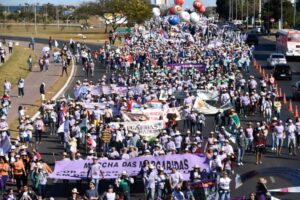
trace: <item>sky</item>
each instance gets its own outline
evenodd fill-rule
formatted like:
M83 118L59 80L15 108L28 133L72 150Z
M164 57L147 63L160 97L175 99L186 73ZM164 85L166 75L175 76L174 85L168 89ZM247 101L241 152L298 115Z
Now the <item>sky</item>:
M89 2L86 0L67 0L69 1L61 0L0 0L0 2L2 5L11 6L17 6L20 4L28 3L31 4L38 3L41 4L39 5L48 3L57 4L62 4L75 5L75 6L80 4L84 2ZM205 6L214 6L215 4L215 0L202 0ZM185 7L190 8L192 8L192 5L194 0L185 0ZM173 0L169 0L171 4L173 4ZM153 1L155 0L151 0Z

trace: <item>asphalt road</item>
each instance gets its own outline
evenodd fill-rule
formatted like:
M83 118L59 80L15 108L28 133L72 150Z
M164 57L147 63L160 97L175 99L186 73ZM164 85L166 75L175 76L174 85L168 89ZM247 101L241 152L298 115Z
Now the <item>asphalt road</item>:
M255 190L257 179L262 176L267 177L268 184L268 188L272 189L293 186L300 186L300 174L298 170L300 167L300 163L299 156L295 157L289 156L286 147L284 147L282 157L276 158L273 152L267 152L264 156L262 165L255 165L255 158L253 153L247 153L245 157L246 162L245 162L244 166L239 167L235 165L235 173L232 177L232 182L231 189L233 197L240 196L248 196L249 193ZM37 147L42 154L44 159L53 166L54 164L54 160L61 160L61 152L63 152L63 148L57 137L46 135L43 138L43 143ZM57 197L54 199L66 199L65 197L69 195L72 188L76 187L82 191L86 188L87 184L76 185L76 182L70 182L69 187L61 181L59 181L54 184L52 180L49 180L47 191L48 197L52 196ZM265 65L265 61L270 52L274 51L275 47L273 42L260 37L260 44L256 49L255 56L261 65ZM289 98L291 94L291 84L296 81L299 77L298 73L300 69L297 69L298 61L293 61L289 62L295 72L294 74L293 81L280 81L279 85ZM77 80L82 80L86 78L82 68L78 66L76 69L76 74L67 90L65 94L72 94L72 88ZM236 174L245 175L246 173L255 174L255 176L246 180L241 187L235 189L235 183L234 179ZM143 198L141 194L143 190L141 184L134 184L132 198L134 199ZM95 83L105 71L105 69L98 65L95 70L95 76L87 78ZM204 133L205 137L214 127L212 117L208 117ZM277 197L285 200L289 199L300 200L299 195L286 195L282 196L274 195ZM260 117L256 116L241 120L243 124L249 121L255 122L264 120ZM283 107L282 119L284 120L291 114L286 111L287 109ZM29 41L29 38L11 37L5 37L8 39ZM258 79L262 77L252 68L249 74L253 74ZM34 39L38 43L43 43L48 44L48 39ZM98 45L87 45L93 50L99 49L100 44ZM268 138L269 143L270 145L270 138ZM296 105L300 105L298 101ZM82 151L84 151L84 147L82 147Z

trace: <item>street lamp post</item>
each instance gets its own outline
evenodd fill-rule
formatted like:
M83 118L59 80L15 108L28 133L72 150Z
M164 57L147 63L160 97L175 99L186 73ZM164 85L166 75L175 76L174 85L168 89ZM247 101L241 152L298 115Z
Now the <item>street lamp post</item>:
M35 13L35 35L37 35L37 18L36 11L37 13L36 8L37 4L35 4L35 11L34 9Z
M69 28L69 17L73 16L71 15L70 14L67 18L67 25Z
M293 25L295 29L296 23L296 16L297 8L296 7L297 3L296 5L296 0L294 0L294 7L293 20Z
M283 1L281 0L281 18L280 16L281 23L281 27L279 28L283 29Z

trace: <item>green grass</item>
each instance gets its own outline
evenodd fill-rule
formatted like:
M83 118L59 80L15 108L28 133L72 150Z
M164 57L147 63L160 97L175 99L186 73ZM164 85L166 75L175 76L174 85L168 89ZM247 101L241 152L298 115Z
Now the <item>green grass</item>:
M35 35L35 29L33 25L25 25L27 26L20 24L16 25L12 25L8 27L10 28L0 26L0 35L6 35L21 36L30 37L32 36L36 38L49 38L49 36L56 40L70 40L70 38L73 38L73 40L82 42L97 43L101 42L101 43L108 39L108 34L105 34L103 29L98 28L85 30L81 31L80 27L76 27L60 26L60 29L56 26L37 26L37 35ZM86 38L83 38L82 35L86 35Z
M31 49L22 47L23 46L15 46L12 54L9 58L4 64L0 66L0 84L4 83L4 79L10 81L13 86L16 86L19 78L21 77L24 78L29 74L27 60L30 54L31 55L32 55L34 65L37 61L37 56ZM1 84L0 91L1 95L3 92L3 88Z

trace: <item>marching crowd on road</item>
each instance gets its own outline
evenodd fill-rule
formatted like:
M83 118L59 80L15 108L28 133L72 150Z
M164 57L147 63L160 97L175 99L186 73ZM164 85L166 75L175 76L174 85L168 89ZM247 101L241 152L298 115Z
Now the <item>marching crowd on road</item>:
M77 81L72 94L61 98L57 101L45 100L45 82L40 87L41 98L43 103L38 117L32 120L20 106L19 113L19 137L7 152L1 152L0 165L1 182L0 187L5 199L42 199L56 195L47 193L48 180L53 171L43 159L43 154L38 151L39 145L44 143L43 139L45 134L56 137L63 147L62 158L63 163L86 160L90 162L86 175L76 182L79 186L69 190L70 180L63 180L66 194L71 200L84 199L129 200L132 196L133 183L140 181L143 185L145 195L142 199L152 200L157 199L189 200L212 199L229 200L231 195L230 183L234 177L236 167L242 167L247 163L244 152L254 152L256 157L255 165L263 165L263 154L267 151L273 151L278 157L282 156L282 147L286 142L290 156L295 156L300 143L300 119L282 119L280 101L274 79L257 81L249 72L253 56L253 48L244 43L245 33L227 31L208 21L201 26L184 24L172 27L166 22L155 19L142 26L133 28L131 35L126 38L122 47L112 48L108 42L96 52L91 52L86 46L71 40L69 44L62 45L61 51L50 54L52 47L52 38L49 39L49 49L38 62L41 71L48 69L51 56L54 62L62 63L62 74L68 75L67 69L71 62L73 53L77 64L83 67L86 79ZM112 179L108 177L101 163L108 160L123 161L139 158L161 158L185 154L206 155L208 171L200 165L189 166L190 172L184 172L174 165L166 168L145 160L136 177L129 170L118 171L118 176ZM9 95L11 88L9 81L5 81L0 126L3 142L10 134L6 118L9 113ZM260 179L256 191L249 194L249 199L270 199L265 179ZM104 66L107 73L99 76L99 80L94 82L88 78L95 76L94 68ZM20 79L18 84L19 96L24 96L24 79ZM214 115L214 125L212 131L207 127L208 115ZM17 186L17 193L10 189L6 192L8 182ZM260 116L263 120L256 122L249 120L253 115ZM83 191L81 185L88 179L88 189ZM29 70L32 70L32 61L28 59ZM267 144L267 137L271 138L271 143ZM155 122L163 124L150 126ZM148 124L147 129L142 128Z

